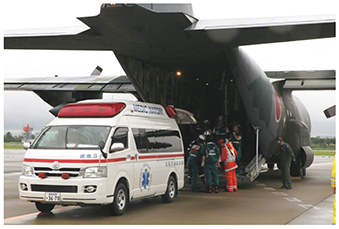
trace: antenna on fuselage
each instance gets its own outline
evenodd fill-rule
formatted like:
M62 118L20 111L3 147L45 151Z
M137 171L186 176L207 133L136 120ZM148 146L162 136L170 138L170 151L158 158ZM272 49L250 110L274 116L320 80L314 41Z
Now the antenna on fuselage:
M103 70L100 66L97 66L92 73L91 76L99 76Z

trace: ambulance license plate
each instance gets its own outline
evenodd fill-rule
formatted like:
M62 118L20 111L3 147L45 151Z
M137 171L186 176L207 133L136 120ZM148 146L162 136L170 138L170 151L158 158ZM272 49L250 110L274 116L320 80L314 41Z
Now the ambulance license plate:
M45 195L45 201L48 202L60 202L60 193L50 193L46 192Z

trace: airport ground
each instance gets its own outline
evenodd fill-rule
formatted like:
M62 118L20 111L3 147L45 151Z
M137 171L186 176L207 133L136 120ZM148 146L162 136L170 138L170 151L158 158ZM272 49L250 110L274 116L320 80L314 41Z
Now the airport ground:
M14 150L4 149L4 225L115 225L207 225L212 224L237 225L331 225L332 219L332 212L333 196L330 184L331 170L334 157L322 157L316 156L314 162L307 172L305 179L292 179L293 190L280 189L281 184L279 171L263 172L253 183L240 186L238 191L234 193L224 192L221 187L218 194L214 193L210 194L197 192L182 191L172 204L164 204L160 198L151 198L130 203L124 215L119 217L110 216L105 207L90 207L84 208L73 206L55 208L51 214L40 214L33 203L24 202L19 200L17 184L20 173L24 150ZM220 182L225 185L224 179Z

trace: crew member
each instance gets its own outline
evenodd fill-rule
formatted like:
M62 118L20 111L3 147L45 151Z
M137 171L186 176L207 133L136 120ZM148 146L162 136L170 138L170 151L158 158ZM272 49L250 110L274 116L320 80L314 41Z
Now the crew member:
M277 142L280 146L280 155L279 157L280 161L279 165L280 165L282 180L283 186L282 184L281 188L291 189L292 188L291 183L290 171L291 163L291 158L294 162L296 159L294 153L291 147L288 143L285 143L279 136L277 139Z
M233 130L231 135L230 140L235 148L237 152L237 164L239 164L239 160L241 159L241 152L242 134L240 133L240 129L241 127L239 123L235 122L233 125Z
M224 126L223 118L224 117L220 116L218 118L218 123L216 127L214 127L212 133L214 134L215 138L215 142L217 142L218 143L220 139L221 139L225 140L227 135L229 132L229 130L227 126Z
M205 119L207 120L204 120L203 132L205 135L210 134L211 134L212 130L211 128L211 124L209 120Z
M225 191L233 192L238 190L237 185L236 170L238 166L236 162L237 153L233 146L232 142L227 143L227 148L225 145L225 141L222 139L218 141L218 145L222 148L221 159L221 161L224 161L225 172L225 176L227 183L227 185Z
M334 161L332 167L332 169L331 184L334 195L333 212L333 217L332 224L335 225L336 225L336 156L334 156Z
M205 136L204 135L200 135L197 139L196 141L191 148L190 153L188 159L188 163L189 173L191 180L191 191L194 192L196 191L197 183L197 179L199 171L199 165L201 160L201 156L204 148L205 138Z
M212 183L211 176L212 176L215 189L215 193L218 193L219 179L218 180L217 165L219 162L220 152L218 146L213 142L213 138L211 134L212 133L207 133L206 139L207 143L206 142L205 147L202 158L202 166L204 167L204 171L206 178L206 184L205 182L207 192L210 193L212 192Z

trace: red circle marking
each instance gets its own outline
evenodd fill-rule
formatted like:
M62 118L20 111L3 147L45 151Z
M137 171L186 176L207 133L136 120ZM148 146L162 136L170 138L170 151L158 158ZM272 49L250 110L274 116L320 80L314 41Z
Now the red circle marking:
M276 121L279 121L281 117L281 110L280 103L279 99L275 90L274 89L275 99L275 113Z

